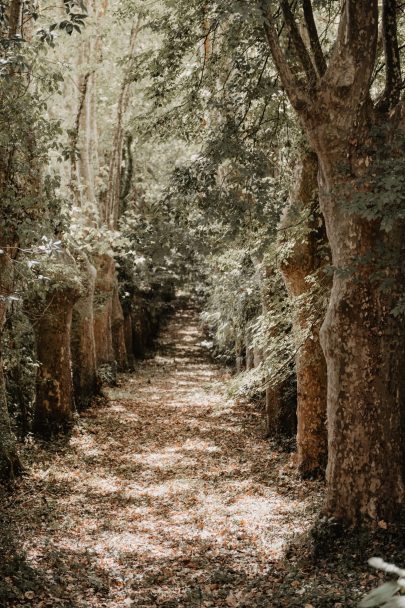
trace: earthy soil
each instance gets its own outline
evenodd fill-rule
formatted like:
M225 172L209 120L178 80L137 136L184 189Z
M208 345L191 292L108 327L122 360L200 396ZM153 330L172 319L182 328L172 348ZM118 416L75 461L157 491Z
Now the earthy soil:
M49 444L34 443L27 447L30 461L25 478L3 500L0 606L19 606L88 608L119 607L247 607L307 606L352 606L365 588L376 583L368 569L361 545L343 545L347 540L338 528L327 523L314 528L319 532L308 535L318 512L323 490L322 482L301 482L297 476L292 455L282 451L265 439L263 422L256 406L230 399L226 392L228 373L213 362L204 348L195 310L186 307L179 310L164 329L155 356L139 364L133 373L121 376L118 387L108 389L106 399L82 415L70 439ZM352 573L360 567L366 574ZM344 556L344 574L339 566Z

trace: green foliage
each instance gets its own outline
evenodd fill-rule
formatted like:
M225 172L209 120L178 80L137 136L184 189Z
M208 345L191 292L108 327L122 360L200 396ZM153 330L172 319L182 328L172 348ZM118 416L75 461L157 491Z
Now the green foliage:
M44 302L49 302L56 293L64 292L72 297L73 300L77 299L83 291L83 286L79 269L73 257L66 250L48 255L42 256L32 268L32 277L28 289L26 299L35 302L37 306L40 301Z
M377 607L388 608L404 608L405 604L405 598L398 594L405 593L405 570L401 569L394 565L385 562L380 558L373 558L369 560L369 564L376 569L381 570L392 576L395 576L397 580L385 583L368 594L359 604L359 608L373 608Z
M6 382L7 400L10 413L15 427L23 438L27 436L31 426L35 396L36 377L38 366L35 350L35 342L31 323L23 311L21 303L14 303L6 324L2 340L2 357Z
M60 139L62 132L60 122L47 115L49 97L61 91L63 76L60 69L46 59L47 49L40 38L26 39L20 33L10 39L4 32L0 38L2 49L2 58L0 70L0 175L2 198L2 213L0 219L0 231L8 242L30 247L41 235L60 233L65 227L62 215L62 201L57 193L60 183L58 174L48 168L52 155L61 152ZM23 2L24 18L29 25L31 20L44 19L37 13L36 2ZM73 20L75 2L67 2L65 8ZM0 26L6 27L8 22L4 21Z
M67 18L60 21L52 23L47 27L41 28L36 32L40 40L53 47L55 46L55 31L58 30L66 32L70 37L75 31L80 34L85 24L85 20L88 16L85 4L82 0L63 0L64 7ZM34 7L34 11L31 14L33 19L37 20L39 16Z
M248 324L260 313L260 287L252 260L246 251L229 249L221 255L212 258L208 274L209 278L206 290L208 297L202 317L203 323L213 337L217 354L226 360L233 361L239 356L243 348Z
M186 276L193 267L205 285L204 324L213 338L216 355L227 362L243 361L246 341L264 356L260 367L240 376L237 391L244 393L263 390L265 384L279 381L291 375L293 356L291 333L291 307L278 274L270 307L263 313L263 291L273 289L260 277L263 259L274 247L277 237L277 225L291 185L291 163L300 139L299 132L280 86L261 29L260 14L247 3L238 2L228 6L216 2L200 3L183 1L174 5L169 1L153 5L147 25L156 39L156 48L149 48L135 60L136 86L143 86L147 110L135 115L131 124L153 141L156 147L181 137L186 154L176 163L156 206L157 217L164 217L165 236L148 224L149 247L156 234L158 244L167 243L166 260L171 259L177 275ZM142 217L125 218L127 232L136 241L142 233ZM274 268L277 264L274 252L267 263ZM157 266L151 255L149 269ZM139 239L134 249L140 251Z

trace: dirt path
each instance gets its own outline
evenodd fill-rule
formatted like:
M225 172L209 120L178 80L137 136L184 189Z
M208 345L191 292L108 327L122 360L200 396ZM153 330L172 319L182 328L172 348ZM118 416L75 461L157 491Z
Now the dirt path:
M294 533L300 532L310 525L308 489L294 477L289 457L272 450L263 438L260 416L254 407L235 403L225 396L225 373L211 362L201 346L196 313L187 308L177 313L163 333L158 354L139 365L134 373L123 377L118 388L109 389L109 407L93 408L83 417L69 442L49 448L34 447L35 461L29 475L22 483L8 508L9 554L20 556L19 575L12 570L3 587L4 606L135 607L250 607L271 606L272 564L281 557L284 547Z

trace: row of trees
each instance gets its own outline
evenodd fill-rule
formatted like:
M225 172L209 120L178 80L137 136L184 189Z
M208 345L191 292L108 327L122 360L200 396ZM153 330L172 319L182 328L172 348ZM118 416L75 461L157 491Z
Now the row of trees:
M127 127L132 95L139 103L140 94L132 88L131 68L137 44L142 44L139 15L133 17L132 24L118 18L118 3L64 0L54 4L9 0L1 9L0 174L1 207L0 228L0 321L3 359L0 363L0 475L4 481L14 477L22 470L14 432L24 437L30 432L47 439L70 429L77 413L87 407L103 382L114 382L116 373L132 367L134 357L144 355L158 329L159 320L173 294L175 275L168 258L155 262L156 240L163 217L155 215L153 196L147 197L140 180L155 182L142 167L134 178L132 139ZM113 82L107 77L108 64L116 64ZM113 48L105 59L107 44ZM117 63L120 56L126 57L122 65Z

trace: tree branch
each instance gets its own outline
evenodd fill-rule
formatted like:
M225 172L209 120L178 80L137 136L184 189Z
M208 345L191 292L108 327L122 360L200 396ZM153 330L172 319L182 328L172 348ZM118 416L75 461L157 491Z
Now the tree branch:
M327 66L321 45L315 21L313 11L311 0L303 0L303 9L305 22L309 37L311 47L317 70L320 76L323 76L326 71Z
M397 21L397 4L396 0L383 0L382 24L383 30L383 39L386 68L385 70L386 78L385 90L378 106L379 110L387 111L391 110L399 101L402 87L401 66L400 54L398 42Z
M288 0L281 0L280 3L284 18L296 51L297 56L304 70L310 85L314 85L317 80L317 74L312 62L310 55L302 38L300 33Z
M341 7L341 15L336 43L323 80L323 90L340 94L343 89L354 109L359 103L363 103L369 97L369 90L375 63L378 37L378 0L345 0Z
M292 105L298 111L302 111L304 107L308 105L310 100L294 76L281 47L268 0L260 0L260 7L263 17L263 24L264 30L271 52L275 65L279 73L282 84L286 91Z
M9 33L8 31L9 38L13 38L19 33L19 29L21 24L22 10L22 0L12 0L9 7L8 21L9 29Z

